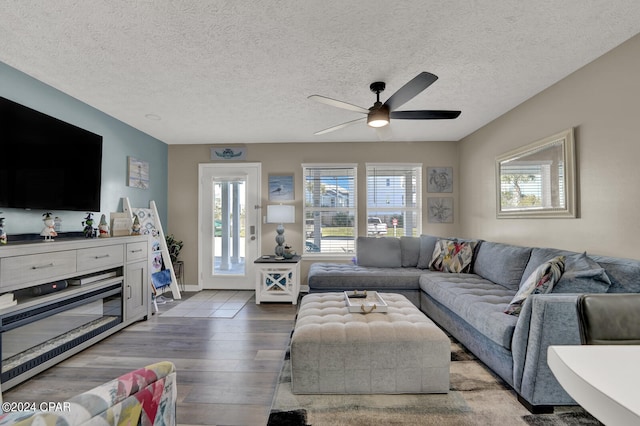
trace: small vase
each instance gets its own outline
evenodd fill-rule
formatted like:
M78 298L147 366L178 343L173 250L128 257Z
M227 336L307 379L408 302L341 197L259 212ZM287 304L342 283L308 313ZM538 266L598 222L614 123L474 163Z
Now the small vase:
M292 259L295 255L296 253L291 247L285 246L283 256L286 259Z

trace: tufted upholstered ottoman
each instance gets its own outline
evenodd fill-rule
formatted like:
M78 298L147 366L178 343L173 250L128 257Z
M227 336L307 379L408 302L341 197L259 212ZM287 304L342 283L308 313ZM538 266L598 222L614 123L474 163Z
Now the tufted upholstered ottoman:
M388 305L388 312L364 314L348 312L342 292L309 294L303 297L301 303L291 342L292 392L296 394L388 394L411 393L445 393L449 392L450 340L434 323L402 295L391 293L380 293Z

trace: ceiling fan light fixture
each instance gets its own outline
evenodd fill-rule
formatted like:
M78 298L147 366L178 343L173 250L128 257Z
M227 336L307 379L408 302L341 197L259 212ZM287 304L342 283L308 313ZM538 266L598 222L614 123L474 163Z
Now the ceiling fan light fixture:
M381 107L371 111L368 115L367 120L367 124L371 127L378 128L383 127L389 124L389 112L388 108Z
M397 111L399 107L412 99L436 81L439 77L428 72L422 72L399 89L383 103L380 100L380 93L384 91L386 86L385 82L377 81L370 84L370 90L376 94L376 101L373 106L367 109L349 103L318 95L312 95L307 98L340 108L365 114L367 123L371 128L381 128L390 124L390 119L419 120L454 119L460 115L461 111L431 110L419 110ZM364 121L365 117L361 117L314 133L316 135L320 135L340 129Z

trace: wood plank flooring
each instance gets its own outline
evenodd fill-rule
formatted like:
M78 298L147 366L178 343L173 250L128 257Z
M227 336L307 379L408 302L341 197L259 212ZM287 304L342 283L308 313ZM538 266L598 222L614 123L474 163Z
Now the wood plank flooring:
M4 401L62 402L72 396L90 389L129 371L162 360L171 360L177 367L178 392L177 415L179 425L266 425L274 392L298 306L284 303L264 303L256 306L254 296L244 292L219 292L207 290L196 293L185 293L182 300L159 305L159 311L146 321L138 322L21 384L3 393ZM197 316L189 306L197 300L200 305ZM213 305L207 310L207 299ZM249 299L245 305L237 301Z

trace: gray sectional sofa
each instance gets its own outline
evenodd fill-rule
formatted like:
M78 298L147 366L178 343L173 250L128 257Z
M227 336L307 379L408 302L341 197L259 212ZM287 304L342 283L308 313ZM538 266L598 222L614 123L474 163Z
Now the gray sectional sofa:
M486 241L476 241L468 273L441 272L428 269L439 237L423 235L418 237L386 238L359 237L357 241L357 260L350 264L332 263L313 263L308 274L309 291L313 293L362 289L399 293L404 295L444 329L463 344L516 391L521 402L532 412L550 412L555 406L576 404L555 379L547 364L547 346L556 344L571 345L580 343L576 304L579 293L640 293L640 261L636 260L592 255L549 248L525 247ZM564 272L549 294L532 294L526 298L518 316L503 312L521 287L538 266L557 256L565 256Z

